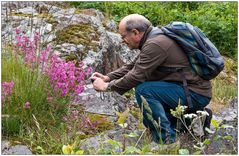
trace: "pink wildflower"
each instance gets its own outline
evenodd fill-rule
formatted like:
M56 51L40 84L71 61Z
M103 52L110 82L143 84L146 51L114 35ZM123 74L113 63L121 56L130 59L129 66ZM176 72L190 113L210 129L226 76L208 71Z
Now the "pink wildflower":
M34 35L34 40L37 44L38 41L40 41L40 35L37 31Z
M84 86L80 85L77 85L75 88L75 94L79 94L83 92L84 92L85 89Z
M4 82L2 85L2 90L4 95L7 96L11 94L12 93L12 89L14 85L14 82L12 81L10 82Z
M20 28L16 28L16 30L15 30L17 35L20 34L21 31Z
M91 74L93 70L93 69L94 68L90 67L88 68L86 73L89 74Z
M42 52L41 50L40 61L40 62L45 63L46 62L48 57L48 52L50 51L44 50Z
M29 109L30 107L30 102L26 102L24 106L24 108Z

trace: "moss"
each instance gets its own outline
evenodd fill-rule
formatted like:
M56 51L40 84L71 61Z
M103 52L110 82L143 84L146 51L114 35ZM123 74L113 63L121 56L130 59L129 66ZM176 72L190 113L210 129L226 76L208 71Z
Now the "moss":
M92 124L96 125L95 128L96 129L89 129L86 131L84 130L83 132L85 133L79 133L78 132L77 137L81 140L88 138L93 137L98 133L101 133L107 130L114 129L114 127L113 123L109 122L106 116L101 115L97 114L86 114L86 118L89 118Z
M66 56L65 55L65 60L68 61L78 60L77 59L77 55L72 53L70 54Z
M46 20L46 22L52 24L54 26L56 26L58 24L58 20L57 22L53 17L52 14L44 13L40 13L36 15L23 13L20 12L16 13L18 12L14 12L10 14L10 16L14 16L25 17L33 18L34 17L42 18Z
M97 15L94 9L78 9L78 7L75 11L75 14L82 14L92 16L97 16Z
M15 16L28 17L33 17L33 14L22 13L20 12L16 13L18 12L14 12L9 15L11 16Z
M54 26L56 26L58 23L58 21L54 19L52 14L46 13L41 13L35 16L41 18L42 18L46 20L46 22L52 24Z
M77 45L81 44L85 46L84 52L77 52L79 57L83 59L84 57L88 52L90 50L98 51L98 43L100 35L95 28L92 27L88 24L79 24L75 25L70 25L67 27L61 30L58 30L56 33L56 37L53 41L57 43L55 44L69 43Z
M124 92L124 96L126 96L126 98L130 98L134 96L135 92L134 89L132 89L130 90L125 93Z
M103 132L107 130L113 129L114 128L114 124L108 121L107 117L102 115L96 114L87 114L87 115L90 119L92 123L93 123L97 122L98 124L97 123L96 127L99 133Z
M74 13L77 14L81 14L82 12L82 10L80 9L76 9Z

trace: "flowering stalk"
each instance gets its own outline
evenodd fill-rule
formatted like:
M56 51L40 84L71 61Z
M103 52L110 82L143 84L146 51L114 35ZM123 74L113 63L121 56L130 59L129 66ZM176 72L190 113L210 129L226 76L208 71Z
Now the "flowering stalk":
M88 68L85 72L82 68L84 64L82 62L79 67L76 67L74 62L72 61L67 62L55 54L54 54L50 56L50 53L52 49L52 45L49 45L44 49L40 51L40 54L37 54L37 46L40 40L40 36L39 33L35 33L33 39L31 39L23 34L20 29L16 29L16 45L20 51L20 54L22 54L24 58L24 62L30 67L39 69L38 63L40 63L41 67L41 71L50 78L51 84L55 92L59 92L62 97L69 95L72 97L74 97L81 93L85 91L84 84L84 80L88 74L92 73L92 68Z
M12 89L14 85L14 82L12 81L10 82L3 82L2 87L2 103L4 103L7 97L12 93Z

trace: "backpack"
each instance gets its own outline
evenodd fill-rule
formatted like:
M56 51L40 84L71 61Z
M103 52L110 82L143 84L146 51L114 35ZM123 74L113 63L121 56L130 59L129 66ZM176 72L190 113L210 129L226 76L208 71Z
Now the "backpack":
M180 22L172 22L166 26L161 28L163 34L171 38L177 42L182 48L183 50L186 54L193 70L202 78L206 80L210 80L214 78L223 70L224 66L224 61L222 57L217 49L213 44L204 34L200 29L188 23Z
M192 69L196 73L202 78L206 80L210 80L214 78L223 70L224 66L224 61L222 57L217 49L213 44L204 34L200 29L188 23L180 22L172 22L166 26L161 28L161 33L167 36L176 41L183 50L187 56L191 67L180 68L176 67L160 67L159 71L166 72L179 72L182 78L183 82L183 86L186 97L188 108L186 111L193 111L196 109L198 109L197 106L193 106L191 98L189 94L189 90L187 86L187 81L183 73Z

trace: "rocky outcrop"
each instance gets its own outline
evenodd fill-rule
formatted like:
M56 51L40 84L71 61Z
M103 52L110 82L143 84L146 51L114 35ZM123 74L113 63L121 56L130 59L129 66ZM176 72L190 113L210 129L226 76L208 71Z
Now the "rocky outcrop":
M100 11L93 9L80 10L73 8L64 9L57 6L63 5L64 2L4 2L2 5L2 42L11 40L15 36L14 29L19 28L27 33L25 34L33 35L34 32L40 32L42 42L52 44L56 51L66 58L75 59L73 60L83 61L86 66L92 66L95 71L102 72L104 74L116 69L133 59L138 52L136 51L130 51L127 46L121 43L121 39L119 34L115 33L117 27L115 22L105 18ZM64 32L67 32L68 36L64 36ZM87 28L83 27L87 24ZM78 29L74 28L78 27ZM61 38L61 40L57 39Z

